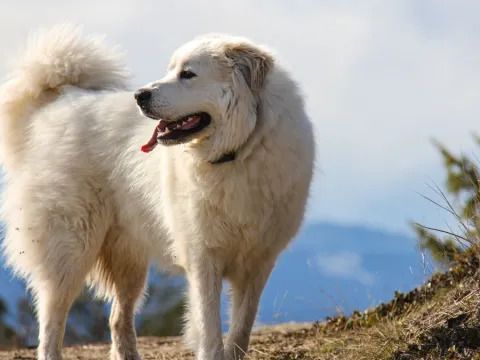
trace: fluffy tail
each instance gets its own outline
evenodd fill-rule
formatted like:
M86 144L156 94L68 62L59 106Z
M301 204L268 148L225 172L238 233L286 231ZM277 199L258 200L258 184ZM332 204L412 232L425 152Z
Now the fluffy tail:
M0 90L0 124L2 132L2 148L4 164L9 168L9 163L20 161L21 146L25 141L25 134L29 115L39 107L55 98L60 87L64 85L73 85L81 88L102 90L109 89L126 89L127 74L122 64L121 57L116 49L106 47L103 43L103 39L91 36L87 37L83 36L80 27L69 25L58 25L46 31L40 31L30 38L25 51L23 55L17 63L16 69Z

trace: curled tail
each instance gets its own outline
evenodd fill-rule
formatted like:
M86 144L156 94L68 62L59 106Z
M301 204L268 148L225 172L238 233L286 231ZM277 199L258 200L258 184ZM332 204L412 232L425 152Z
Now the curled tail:
M0 122L2 141L2 152L4 164L8 167L12 162L21 161L22 144L25 140L25 134L29 116L39 107L55 98L59 88L64 85L73 85L81 88L98 90L117 89L126 89L127 74L123 66L121 57L116 49L105 46L102 38L90 36L83 36L80 27L71 25L59 25L47 30L36 33L29 40L26 49L16 65L15 71L10 75L10 79L0 88Z

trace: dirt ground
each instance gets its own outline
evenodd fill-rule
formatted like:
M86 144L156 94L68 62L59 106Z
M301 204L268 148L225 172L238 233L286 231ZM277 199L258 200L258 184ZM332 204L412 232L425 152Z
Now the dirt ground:
M272 359L310 359L302 355L306 353L309 346L315 346L307 339L312 338L313 325L309 324L286 324L284 325L266 328L256 331L252 336L252 342L247 359L263 360ZM174 337L165 338L146 337L138 339L138 347L143 360L174 360L193 359L192 355L183 345L180 338ZM65 360L102 360L108 359L109 344L96 344L94 345L89 345L66 347L63 351L63 356ZM0 351L0 360L26 360L35 359L35 350L31 349L19 349L21 350Z

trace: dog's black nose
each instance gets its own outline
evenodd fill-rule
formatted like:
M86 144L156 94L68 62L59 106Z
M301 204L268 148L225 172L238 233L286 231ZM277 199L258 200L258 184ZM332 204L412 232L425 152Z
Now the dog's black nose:
M134 96L139 106L140 105L145 105L151 98L152 94L151 90L145 89L140 89L135 92Z

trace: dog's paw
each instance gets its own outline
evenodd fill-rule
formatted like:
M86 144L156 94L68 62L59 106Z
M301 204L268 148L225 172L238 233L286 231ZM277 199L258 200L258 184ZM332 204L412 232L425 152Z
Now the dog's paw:
M244 359L246 355L244 351L237 346L228 346L228 344L225 348L224 355L224 360L240 360Z
M121 353L117 351L111 351L110 354L110 360L141 360L141 358L137 351L129 353Z

